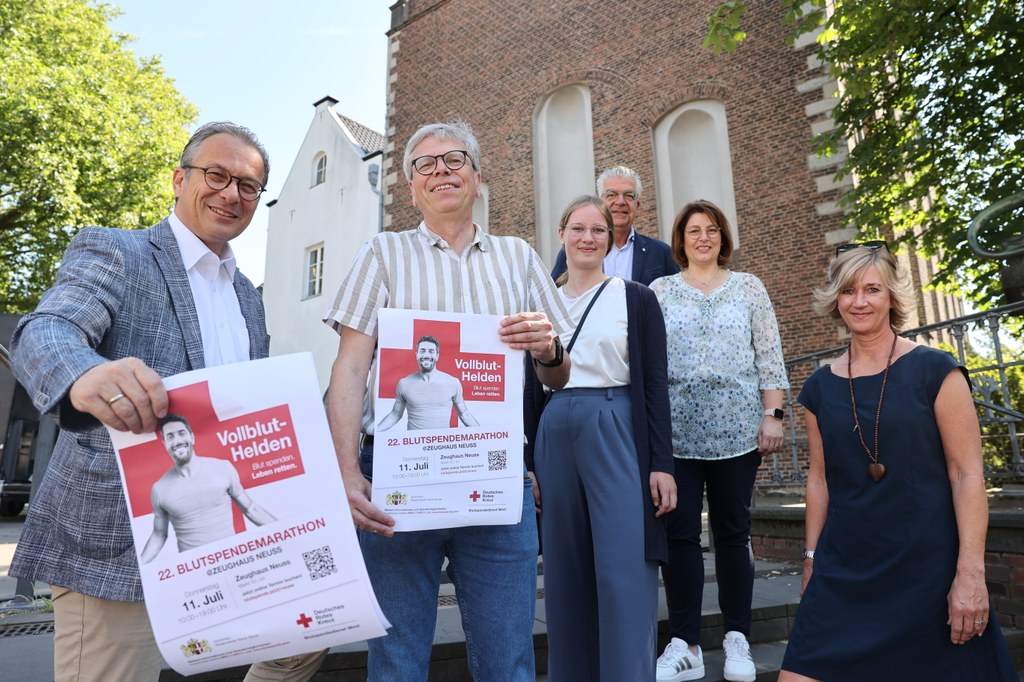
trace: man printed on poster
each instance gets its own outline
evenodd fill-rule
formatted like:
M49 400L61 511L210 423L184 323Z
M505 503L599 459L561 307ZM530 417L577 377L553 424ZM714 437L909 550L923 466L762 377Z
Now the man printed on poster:
M479 426L478 422L469 412L463 396L463 385L457 378L436 368L440 354L440 342L434 336L424 335L419 338L416 344L417 371L401 379L397 384L395 401L391 411L381 420L377 427L378 431L385 431L396 425L408 409L407 430L414 430L448 428L450 424L451 410L454 406L462 423L466 426Z
M146 564L156 558L166 543L169 527L173 525L179 552L194 548L233 535L235 531L231 507L233 502L250 521L258 526L273 522L277 519L254 502L242 485L238 472L232 464L224 459L198 456L195 452L195 437L191 426L184 416L168 413L159 423L161 438L173 464L152 486L151 495L154 516L153 531L140 556L141 563Z

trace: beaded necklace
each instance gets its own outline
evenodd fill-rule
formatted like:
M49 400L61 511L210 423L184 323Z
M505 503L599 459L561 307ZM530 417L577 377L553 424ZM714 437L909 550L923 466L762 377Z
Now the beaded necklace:
M868 472L872 479L877 483L886 475L886 466L878 462L879 446L879 431L880 417L888 375L898 338L895 333L883 376L876 415L874 438L874 454L868 447L863 436L863 432L858 417L852 378L852 344L848 346L848 379L854 423L854 429L857 433L860 441L869 459Z

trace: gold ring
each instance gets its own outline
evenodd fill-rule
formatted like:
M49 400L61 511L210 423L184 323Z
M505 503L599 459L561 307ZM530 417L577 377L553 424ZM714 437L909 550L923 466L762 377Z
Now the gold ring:
M117 401L125 397L124 393L119 393L107 400L109 405L112 405Z

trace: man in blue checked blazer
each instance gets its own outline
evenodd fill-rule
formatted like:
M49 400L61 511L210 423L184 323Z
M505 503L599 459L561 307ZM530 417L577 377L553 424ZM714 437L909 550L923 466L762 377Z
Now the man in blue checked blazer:
M605 274L639 282L646 285L663 276L678 273L680 269L673 256L669 245L657 239L641 234L634 229L634 222L639 211L642 185L639 175L633 170L624 166L616 166L602 171L596 182L597 195L602 198L612 213L614 224L614 244L603 262ZM566 259L564 247L558 253L551 275L556 280L566 271Z
M79 231L65 254L54 286L44 295L36 311L20 320L12 341L12 366L40 411L58 414L62 429L45 476L30 508L9 574L52 584L55 621L55 676L57 680L158 680L162 661L145 610L135 550L112 444L102 424L136 433L154 431L167 410L167 396L160 377L209 366L267 357L269 344L261 295L237 268L228 242L242 233L250 223L269 176L269 159L263 147L250 130L225 121L201 126L186 145L172 179L176 203L171 216L149 229L132 231L92 227Z

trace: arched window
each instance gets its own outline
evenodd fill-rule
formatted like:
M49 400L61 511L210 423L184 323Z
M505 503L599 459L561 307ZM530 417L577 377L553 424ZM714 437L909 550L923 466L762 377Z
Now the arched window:
M721 208L730 222L734 246L739 247L739 227L737 222L728 129L724 105L717 100L699 100L682 105L662 118L654 128L655 162L659 227L661 237L670 243L672 222L676 214L686 203L698 199L709 199Z
M558 221L566 205L577 195L594 193L594 162L590 89L583 85L568 85L556 89L541 102L534 116L535 164L534 170L536 207L536 243L538 253L547 264L552 265L560 247L557 233Z
M324 183L326 179L327 165L327 157L324 152L320 152L314 158L312 182L310 186L315 186Z

